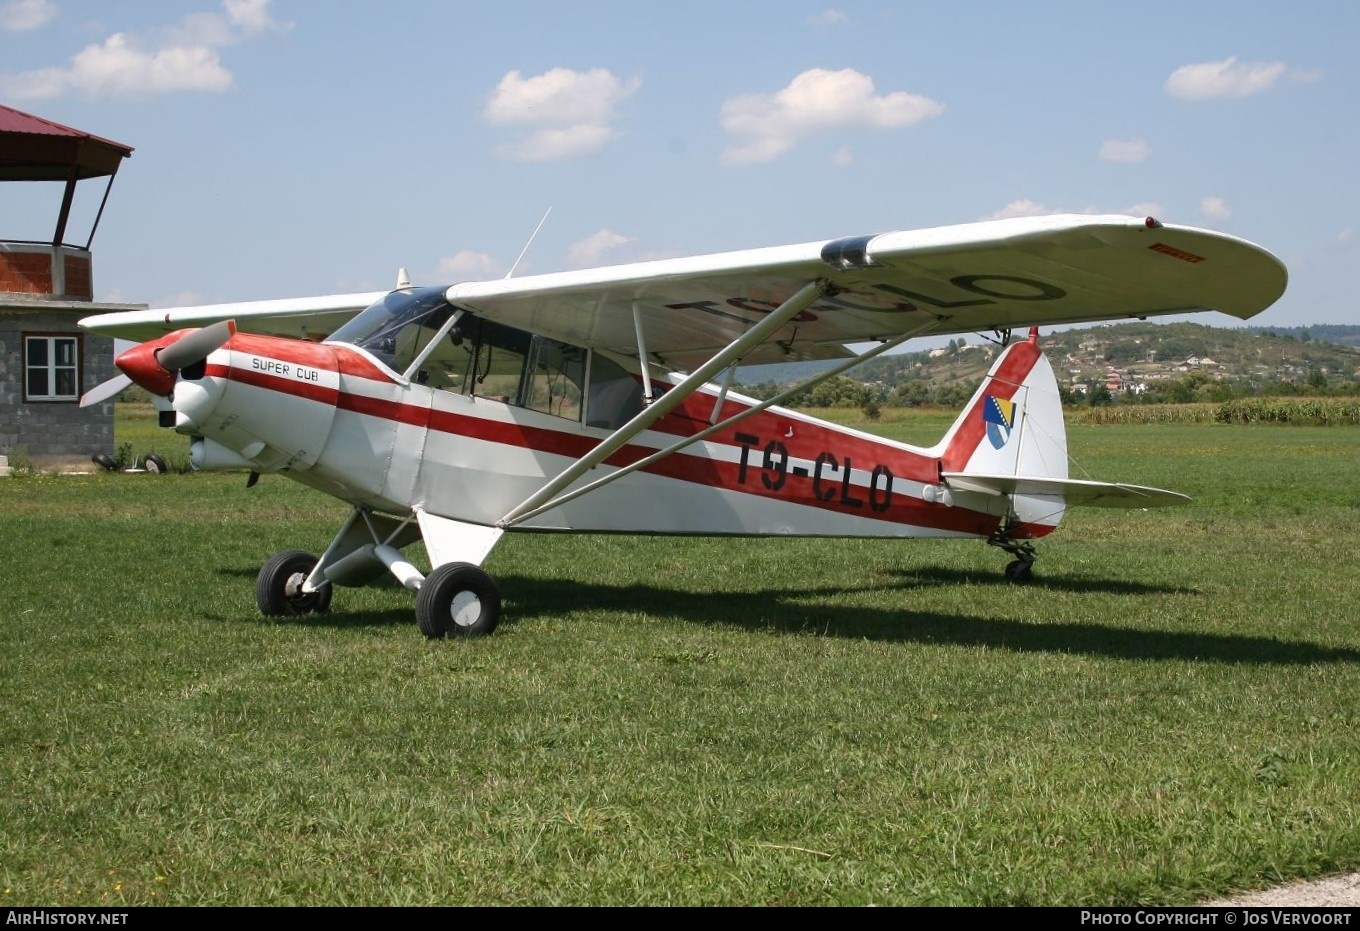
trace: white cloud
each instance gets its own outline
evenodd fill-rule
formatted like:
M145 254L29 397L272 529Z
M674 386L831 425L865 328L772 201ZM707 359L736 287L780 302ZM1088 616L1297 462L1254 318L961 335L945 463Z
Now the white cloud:
M37 28L47 22L57 14L57 8L48 0L10 0L0 6L0 28L9 31L25 31Z
M157 298L149 302L148 307L152 309L162 309L180 307L198 306L204 304L204 298L201 293L194 291L182 291Z
M163 94L187 91L222 92L233 86L233 75L223 64L217 49L265 31L285 31L293 25L275 20L268 13L268 0L224 0L224 13L194 13L148 37L119 32L78 52L67 67L51 67L13 74L0 74L0 94L22 99L49 98L75 91L95 98Z
M729 164L750 164L770 161L790 151L800 138L827 131L865 128L884 129L911 125L944 112L944 106L928 98L900 91L878 96L871 78L852 69L834 71L811 69L798 75L786 87L774 94L750 94L728 99L722 106L722 127L739 140L724 151L722 160Z
M1000 210L980 218L985 220L1007 219L1017 217L1023 217L1044 216L1057 212L1040 203L1026 199L1020 199L1011 202Z
M1205 100L1217 98L1239 98L1249 96L1268 89L1275 84L1288 68L1281 62L1242 63L1232 56L1222 61L1185 65L1173 71L1163 87L1171 96L1187 100Z
M1202 214L1213 219L1220 220L1226 219L1232 216L1232 211L1224 198L1216 196L1206 196L1200 202L1199 209Z
M1355 227L1346 227L1339 232L1337 238L1338 243L1344 244L1348 244L1356 240L1360 233Z
M851 18L845 13L836 9L828 9L807 18L807 22L813 26L829 28L848 24Z
M850 146L843 146L833 152L830 160L833 165L837 167L848 167L854 163L854 154Z
M589 267L601 264L603 257L611 251L634 240L606 229L601 230L571 245L567 254L567 262L573 267Z
M228 20L234 25L252 33L292 28L292 23L283 23L273 19L268 10L270 0L222 0Z
M439 260L438 269L441 275L457 280L486 280L504 277L506 267L487 253L468 250L463 250Z
M551 161L589 154L603 150L618 134L608 125L582 124L563 128L550 128L538 130L512 143L507 143L496 148L496 154L519 161Z
M509 72L500 82L484 110L484 117L491 123L529 127L528 135L498 148L497 153L517 160L546 161L586 154L604 149L619 134L613 126L618 105L637 91L641 83L637 78L624 82L603 67L580 72L564 68L554 68L541 75L525 78L518 70Z
M1089 205L1079 209L1074 209L1067 207L1055 207L1027 199L1016 199L999 210L979 218L983 220L993 220L1026 217L1048 216L1058 214L1070 214L1099 215L1111 213L1109 209L1094 205ZM1153 201L1134 204L1119 212L1124 215L1138 217L1159 216L1164 212L1161 204Z
M1129 215L1146 217L1161 218L1165 213L1165 209L1163 205L1157 202L1142 202L1130 206L1124 212Z
M1120 163L1136 164L1145 161L1151 154L1150 146L1141 137L1124 140L1108 140L1103 143L1097 157L1102 161Z

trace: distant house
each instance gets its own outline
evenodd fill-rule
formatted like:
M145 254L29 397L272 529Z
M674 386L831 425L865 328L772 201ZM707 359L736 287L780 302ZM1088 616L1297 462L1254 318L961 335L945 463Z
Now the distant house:
M93 303L93 273L90 246L118 166L133 152L130 147L0 105L0 182L49 182L63 185L63 196L50 240L0 239L0 471L7 472L13 461L23 457L39 468L61 468L78 463L88 468L91 455L113 451L113 400L80 409L81 394L114 375L112 339L82 332L76 324L84 316L108 311L142 309L145 305ZM68 243L68 222L79 181L109 178L84 245ZM0 224L10 215L0 208ZM0 188L0 205L6 192Z

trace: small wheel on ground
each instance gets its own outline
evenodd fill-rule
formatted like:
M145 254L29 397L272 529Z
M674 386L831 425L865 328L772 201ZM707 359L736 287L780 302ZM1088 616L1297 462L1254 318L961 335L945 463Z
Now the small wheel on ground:
M166 473L168 470L167 464L163 458L153 452L145 456L143 464L144 469L150 473Z
M419 628L427 637L472 636L490 634L498 624L501 608L500 592L492 577L478 566L468 563L448 563L433 570L421 585L416 598L416 617Z
M107 471L115 471L119 468L117 462L109 455L105 453L96 453L91 458L92 462L99 466Z
M311 593L304 593L301 587L318 562L317 557L298 549L279 553L266 562L257 576L255 592L259 609L265 616L284 616L326 612L329 607L333 592L333 585L327 584Z
M1019 584L1029 583L1032 579L1032 562L1017 559L1007 565L1004 572L1006 580L1012 583Z

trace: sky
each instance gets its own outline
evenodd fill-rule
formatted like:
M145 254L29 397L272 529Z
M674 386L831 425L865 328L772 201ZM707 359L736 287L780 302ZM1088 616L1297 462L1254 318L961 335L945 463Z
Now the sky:
M1349 2L1032 2L629 2L193 0L0 0L0 103L131 146L93 241L95 299L156 307L379 290L393 286L400 267L419 285L527 274L1046 213L1123 213L1228 232L1271 249L1291 270L1287 293L1252 325L1360 324L1360 303L1349 288L1360 253L1360 4ZM0 239L50 239L62 191L58 184L0 184ZM68 241L83 244L103 192L103 182L82 182ZM1229 326L1235 319L1214 313L1200 322Z

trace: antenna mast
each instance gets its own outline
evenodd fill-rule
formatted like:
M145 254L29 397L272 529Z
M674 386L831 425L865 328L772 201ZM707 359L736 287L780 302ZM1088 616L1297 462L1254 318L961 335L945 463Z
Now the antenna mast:
M552 208L550 206L545 213L516 259L510 270L506 274L505 279L510 279L514 273L535 238L548 218Z

